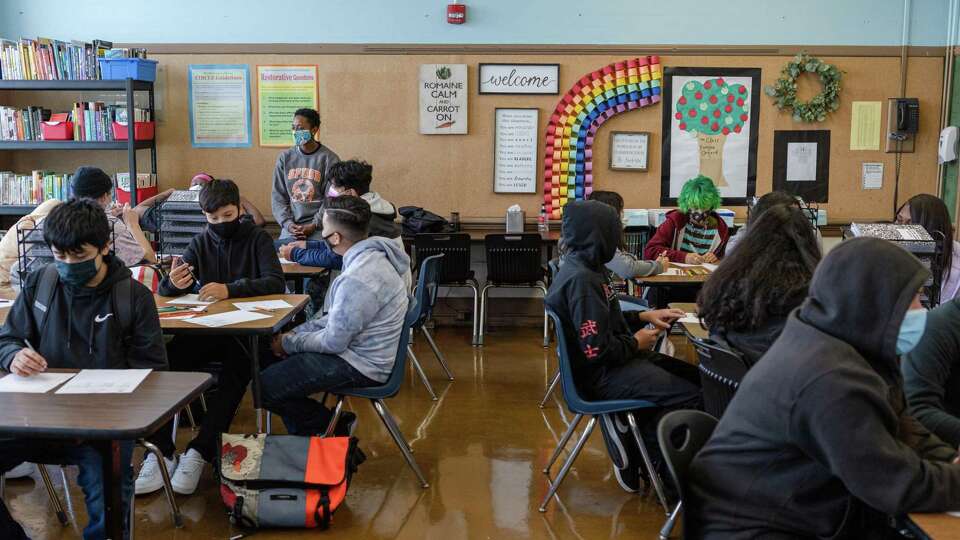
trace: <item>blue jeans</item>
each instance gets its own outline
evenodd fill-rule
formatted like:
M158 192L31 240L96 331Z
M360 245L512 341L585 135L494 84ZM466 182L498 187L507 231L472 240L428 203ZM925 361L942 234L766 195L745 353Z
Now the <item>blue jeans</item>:
M0 444L0 472L6 472L26 461L46 464L79 465L78 483L84 494L89 521L83 532L83 540L101 540L105 538L105 527L103 481L100 454L92 447L67 441L22 439L1 439ZM133 480L131 462L134 443L130 441L123 441L120 445L120 454L121 462L125 468L124 481L121 486L123 505L121 509L124 515L125 531L129 531L129 518L128 513L130 498L133 493ZM0 500L0 538L14 540L27 538L22 528L12 517L4 504Z
M340 357L334 355L308 352L295 354L274 363L261 372L261 394L263 406L270 411L281 416L289 434L306 436L324 433L332 417L332 410L308 396L320 392L334 392L350 388L374 386L382 384L365 376Z

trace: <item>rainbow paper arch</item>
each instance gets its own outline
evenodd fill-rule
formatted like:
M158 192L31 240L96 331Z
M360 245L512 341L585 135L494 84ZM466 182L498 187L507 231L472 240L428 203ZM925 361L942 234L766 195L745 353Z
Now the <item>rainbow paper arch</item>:
M662 70L658 56L648 56L613 63L582 77L563 97L556 107L548 124L545 138L544 171L544 196L545 208L552 219L561 219L563 206L570 200L583 199L593 191L592 158L592 146L597 129L607 120L618 114L657 103L661 100Z

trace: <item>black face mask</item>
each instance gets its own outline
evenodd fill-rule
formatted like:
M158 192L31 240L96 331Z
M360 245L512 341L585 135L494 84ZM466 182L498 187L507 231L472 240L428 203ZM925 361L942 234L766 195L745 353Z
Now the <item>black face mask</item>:
M226 239L232 238L236 233L240 224L239 217L231 221L212 224L214 223L208 224L208 227L219 236Z

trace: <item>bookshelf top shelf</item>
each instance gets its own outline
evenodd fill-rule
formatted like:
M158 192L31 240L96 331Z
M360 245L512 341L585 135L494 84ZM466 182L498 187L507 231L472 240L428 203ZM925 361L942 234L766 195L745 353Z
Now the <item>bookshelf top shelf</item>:
M122 91L126 90L127 80L0 80L0 90L22 90L45 91L71 91L94 90L113 90ZM134 80L132 88L136 91L148 91L153 89L154 82Z

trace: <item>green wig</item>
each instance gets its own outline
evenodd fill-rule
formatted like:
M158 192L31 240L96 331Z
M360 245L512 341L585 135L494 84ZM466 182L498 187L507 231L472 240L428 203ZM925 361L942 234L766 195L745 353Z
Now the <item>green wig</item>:
M719 208L722 201L719 192L711 179L703 175L700 175L685 182L678 198L678 205L681 211L685 213L692 209L698 209L706 212L713 211Z

